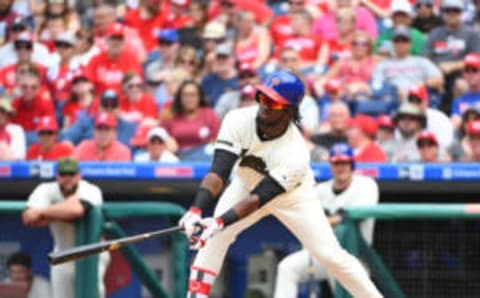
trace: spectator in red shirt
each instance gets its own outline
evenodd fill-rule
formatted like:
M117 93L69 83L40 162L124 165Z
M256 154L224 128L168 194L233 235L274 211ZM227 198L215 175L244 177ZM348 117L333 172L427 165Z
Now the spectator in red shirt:
M122 79L122 87L123 95L120 100L120 112L119 117L128 122L142 123L151 122L157 122L158 116L158 110L154 99L152 95L144 91L144 83L141 77L136 72L127 72Z
M142 70L139 60L131 53L125 49L125 38L126 38L124 26L120 24L113 24L108 30L107 49L92 59L85 71L86 75L93 83L97 94L102 94L105 90L110 89L120 91L121 87L121 81L125 72L130 71L135 71L141 74Z
M179 146L180 152L183 156L182 160L187 159L194 155L198 154L199 152L204 153L205 145L215 140L218 133L220 122L216 114L207 104L205 97L201 88L195 81L184 81L180 87L176 95L173 103L171 109L173 113L173 118L163 124L172 137L177 140ZM202 154L202 159L207 157Z
M266 1L252 0L217 0L211 2L209 13L210 20L218 17L222 18L222 14L228 13L230 10L235 11L251 11L254 13L255 17L257 23L264 25L269 23L273 15L273 12L265 2Z
M138 8L132 9L125 14L124 21L125 24L137 30L140 37L146 50L150 52L157 46L156 31L161 28L168 12L169 1L155 0L146 0L144 1L140 1Z
M162 26L165 28L172 28L179 29L185 27L190 24L192 20L189 14L188 6L189 4L189 0L170 0L169 2L170 6L167 14L163 21Z
M4 99L0 99L0 161L22 160L25 158L26 146L25 136L24 131L22 127L16 124L10 122L11 117L13 116L15 112L13 108L9 99L2 98Z
M306 0L292 0L288 2L288 12L284 15L274 17L272 22L270 28L271 35L276 44L281 44L284 40L292 35L293 31L291 25L291 15L295 13L308 11L307 10Z
M40 78L38 72L30 71L28 73L22 76L20 83L20 96L13 101L13 105L16 111L16 114L12 121L22 126L27 134L27 145L31 144L36 138L35 128L40 117L47 116L55 116L55 111L53 103L49 95L40 91Z
M387 158L380 146L374 142L377 131L377 125L375 120L373 117L366 115L360 114L349 120L347 134L348 143L354 148L355 160L359 162L386 162Z
M40 118L37 124L36 130L38 134L38 143L35 143L30 146L27 152L27 160L56 160L63 157L68 157L72 155L74 148L72 144L68 142L58 142L58 134L59 128L57 122L55 118L50 116L47 116Z
M108 1L100 1L100 4L96 5L94 9L93 26L95 34L95 44L102 50L108 47L107 41L109 36L109 30L116 22L117 17L116 12L116 7ZM147 53L141 38L140 38L136 29L125 26L124 30L125 40L125 46L126 50L136 57L137 60L143 62L147 57Z
M131 153L128 147L117 140L117 129L118 123L116 117L109 113L103 112L96 116L95 121L95 127L94 138L90 140L85 140L78 145L74 152L73 157L81 161L131 161Z
M0 84L4 87L5 93L12 95L17 84L17 74L19 65L28 64L34 65L38 70L40 74L42 82L44 81L46 70L45 66L38 64L32 64L33 42L33 36L29 33L23 33L18 35L14 41L14 46L16 58L17 62L1 68L0 71Z
M74 77L71 82L71 90L70 97L65 104L62 110L63 119L63 123L62 127L65 129L69 128L73 124L75 124L78 119L80 115L84 115L95 114L96 110L98 107L98 102L95 97L93 86L89 80L85 76L80 74Z
M55 48L60 60L60 61L48 69L47 74L47 79L53 98L58 106L63 106L70 96L72 80L80 68L79 64L72 61L74 54L74 47L76 42L74 34L66 31L57 35L55 39Z

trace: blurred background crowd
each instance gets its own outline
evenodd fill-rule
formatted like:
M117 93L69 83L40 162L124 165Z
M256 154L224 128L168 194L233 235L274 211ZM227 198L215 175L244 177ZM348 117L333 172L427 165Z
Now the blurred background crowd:
M313 161L325 161L331 144L347 141L354 149L357 162L419 162L480 161L480 0L291 0L285 1L241 0L92 0L0 0L0 160L55 160L68 155L86 161L124 161L147 162L209 161L222 118L232 109L255 105L255 87L266 75L280 68L290 68L302 74L308 91L300 107L301 128L310 146Z

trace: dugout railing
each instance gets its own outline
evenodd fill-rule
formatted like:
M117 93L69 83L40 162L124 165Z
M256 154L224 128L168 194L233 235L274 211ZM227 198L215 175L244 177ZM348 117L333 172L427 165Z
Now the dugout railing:
M138 217L161 217L166 219L168 225L175 225L186 210L177 204L154 202L136 202L134 203L106 203L101 206L92 206L81 220L76 221L76 246L100 241L103 234L113 238L125 237L124 233L120 226L115 221L116 219ZM187 262L188 244L185 237L178 233L170 236L171 242L174 286L173 293L169 294L164 288L155 274L142 259L140 255L133 245L120 250L127 261L153 297L157 298L184 297L186 293L187 279ZM98 255L75 261L75 298L98 298ZM0 215L20 215L26 209L26 203L22 201L11 201L5 200L0 202ZM152 226L152 230L162 228Z
M346 208L345 213L346 220L336 228L336 234L341 244L348 251L361 259L368 267L371 276L385 297L393 298L420 297L454 297L458 298L479 297L480 287L471 288L465 285L469 282L476 284L480 281L477 270L480 265L474 257L468 257L478 253L478 234L470 232L473 239L460 238L450 231L450 234L440 235L440 228L436 228L439 235L430 235L431 241L423 241L422 226L425 222L429 222L428 233L435 233L434 226L442 226L448 221L467 221L470 227L473 222L477 233L480 228L480 204L405 204L383 203L374 206L356 207ZM399 251L405 254L406 247L404 243L408 237L413 242L423 242L418 244L422 249L426 250L421 261L413 262L405 274L398 270L396 264L402 257ZM462 252L461 260L456 260L453 266L442 268L428 264L439 260L432 260L432 249L446 250L457 245ZM375 238L380 240L375 242L375 249L367 244L359 232L357 225L359 220L376 218ZM392 233L392 230L386 230L383 224L388 223L404 225L405 220L409 221L407 230L402 230L404 235ZM336 298L352 297L337 283L335 294ZM464 231L457 227L457 235ZM436 281L432 276L441 276ZM456 280L451 280L456 276L461 276ZM447 241L438 241L442 237ZM472 264L476 269L472 270Z

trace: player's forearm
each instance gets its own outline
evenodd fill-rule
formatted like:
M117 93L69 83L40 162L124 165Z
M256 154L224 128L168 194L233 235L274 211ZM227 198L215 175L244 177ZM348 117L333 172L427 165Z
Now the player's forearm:
M232 208L220 216L224 225L227 226L232 224L246 217L255 211L260 207L261 202L259 196L255 194L252 194L238 203Z
M43 219L50 220L59 220L68 221L73 220L79 218L83 216L85 212L85 210L83 206L78 198L70 198L58 203L50 206L44 209L41 209L41 215Z

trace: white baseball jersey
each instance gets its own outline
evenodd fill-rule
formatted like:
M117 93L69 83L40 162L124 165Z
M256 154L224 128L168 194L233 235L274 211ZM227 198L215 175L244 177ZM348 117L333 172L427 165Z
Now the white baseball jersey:
M57 182L45 182L47 183L42 183L36 187L29 197L27 203L27 207L40 208L44 208L59 202L65 200L63 195ZM75 246L75 222L55 221L50 224L50 228L54 242L54 250L63 250ZM94 205L100 205L103 200L101 191L98 186L92 184L84 180L80 180L76 193L78 197Z
M357 175L353 175L351 184L342 192L336 195L333 190L333 179L320 183L315 188L317 196L321 201L323 207L331 214L335 214L341 209L348 207L358 206L373 205L377 204L379 199L379 191L378 186L375 180L369 177ZM374 222L372 218L368 220L364 220L360 225L360 230L367 243L371 244L373 237L373 228Z
M216 145L216 149L222 149L233 153L241 157L238 166L236 174L245 184L250 191L268 174L278 182L288 192L299 186L303 183L314 183L314 178L313 173L310 167L310 154L300 130L292 123L284 134L274 139L267 141L262 141L260 137L257 133L256 117L258 110L258 106L254 106L233 110L226 115L219 133Z

